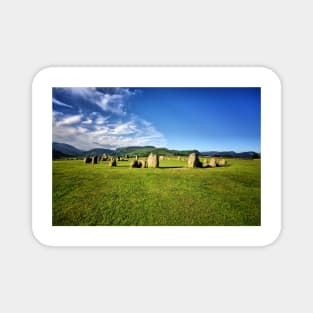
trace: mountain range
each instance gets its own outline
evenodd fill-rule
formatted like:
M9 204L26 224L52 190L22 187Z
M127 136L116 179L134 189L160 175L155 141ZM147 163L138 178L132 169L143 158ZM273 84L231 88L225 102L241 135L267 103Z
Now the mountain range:
M223 157L246 158L260 158L260 154L253 151L243 152L238 153L234 151L206 151L200 152L197 150L173 150L165 148L159 148L152 146L134 146L118 148L114 150L111 149L97 148L89 150L81 150L69 144L53 142L52 147L52 153L53 159L58 159L79 157L83 157L89 155L100 155L104 153L110 155L119 156L123 156L127 155L131 157L137 155L140 157L148 156L147 155L152 152L161 155L176 155L187 156L193 152L199 153L200 155L207 156L219 156Z

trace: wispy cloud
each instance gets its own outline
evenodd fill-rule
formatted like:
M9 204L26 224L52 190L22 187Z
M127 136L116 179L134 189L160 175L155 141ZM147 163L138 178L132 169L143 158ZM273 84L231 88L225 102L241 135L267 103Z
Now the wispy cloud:
M65 103L54 98L53 99L53 103L55 103L57 105L69 108L74 108L72 106Z
M129 121L124 123L120 122L114 125L114 123L112 129L111 134L116 135L130 135L138 133L138 125L132 120Z
M166 146L166 141L163 135L158 131L149 123L137 117L124 122L120 121L108 121L104 124L97 124L93 122L92 124L84 124L83 122L78 125L74 125L80 120L80 116L74 116L71 118L66 117L54 122L53 136L53 140L57 142L64 142L86 150L94 148L95 146L107 148L113 148L137 145L145 145Z
M82 124L89 125L91 125L93 123L92 119L88 118L86 120L82 121Z
M136 91L132 91L128 88L106 88L84 87L76 87L74 88L64 88L63 92L68 93L75 97L77 97L91 104L96 105L104 112L110 112L114 114L121 115L126 115L126 101L131 97L136 94Z
M57 122L55 124L56 127L60 127L60 126L76 124L80 122L82 117L81 115L72 115L74 116L70 116L62 118Z
M94 121L95 124L98 125L103 125L110 119L109 115L108 117L104 117L100 115L99 117L98 115Z
M64 112L53 111L53 140L57 142L64 142L86 150L96 147L113 148L137 145L145 145L166 146L166 141L162 133L157 130L153 124L127 111L127 99L136 95L136 92L127 88L63 88L58 95L60 99L53 98L53 102L61 108L64 107ZM73 114L68 113L71 106ZM67 102L70 103L67 108Z

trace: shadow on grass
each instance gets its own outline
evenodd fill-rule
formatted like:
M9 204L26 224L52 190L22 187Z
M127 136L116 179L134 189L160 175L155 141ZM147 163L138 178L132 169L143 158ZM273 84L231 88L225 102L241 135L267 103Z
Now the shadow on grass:
M171 167L159 167L159 169L166 169L164 170L169 169L188 169L188 167L184 166L173 166ZM209 165L207 166L197 167L201 169L216 168L228 167L231 165L226 164L228 165L220 166L213 167Z

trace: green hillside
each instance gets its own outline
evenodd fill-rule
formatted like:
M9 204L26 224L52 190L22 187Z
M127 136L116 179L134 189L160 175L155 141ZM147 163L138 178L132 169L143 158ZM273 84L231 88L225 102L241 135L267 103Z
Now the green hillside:
M166 148L158 148L151 146L146 146L144 147L132 147L120 148L116 149L116 155L118 155L122 156L127 154L131 157L137 156L142 157L146 157L151 153L155 153L160 155L169 156L178 156L176 155L186 156L190 155L193 152L197 152L197 150L170 150Z

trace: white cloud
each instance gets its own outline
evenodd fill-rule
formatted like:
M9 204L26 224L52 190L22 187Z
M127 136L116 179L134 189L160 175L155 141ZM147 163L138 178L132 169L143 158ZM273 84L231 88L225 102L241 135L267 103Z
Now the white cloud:
M91 125L93 123L92 119L89 118L87 119L83 121L82 120L82 124Z
M71 108L74 108L72 106L65 103L54 98L53 99L53 103L54 103L60 106Z
M77 97L84 99L84 100L96 105L104 111L113 113L119 115L126 115L125 103L129 97L137 93L131 91L127 88L112 88L108 90L99 90L93 87L88 87L82 88L75 87L77 88L64 88L65 92L69 92Z
M138 133L138 125L136 125L134 121L133 122L132 120L125 123L118 123L112 127L112 129L111 134L116 135L128 135Z
M72 115L74 116L69 116L59 120L59 121L56 122L55 126L58 127L62 126L63 125L69 125L76 124L80 122L82 117L81 115Z
M163 135L158 131L149 123L137 117L122 123L124 122L119 121L104 125L103 124L95 125L91 128L87 128L82 124L78 127L74 127L71 123L64 123L65 119L68 122L67 118L63 119L59 122L55 123L53 134L53 140L57 142L64 142L75 146L81 149L88 150L94 148L96 144L98 147L113 148L138 145L143 145L166 146L166 141Z
M97 112L96 107L92 107L93 113L88 106L80 106L80 110L74 115L70 116L63 113L54 111L53 116L53 140L56 142L61 142L70 144L84 150L88 150L96 147L113 148L138 145L143 145L166 146L166 140L162 133L157 130L151 123L133 114L127 114L126 107L127 98L137 93L126 88L103 89L89 88L64 88L65 92L74 94L74 99L78 97L88 103L97 105L99 109Z
M100 115L94 120L94 123L97 125L104 125L109 119L109 117L104 117Z
M53 117L54 121L58 116L62 116L65 114L63 112L55 111L53 111Z

